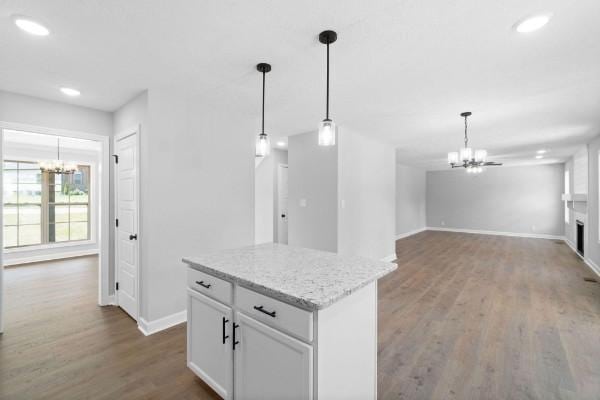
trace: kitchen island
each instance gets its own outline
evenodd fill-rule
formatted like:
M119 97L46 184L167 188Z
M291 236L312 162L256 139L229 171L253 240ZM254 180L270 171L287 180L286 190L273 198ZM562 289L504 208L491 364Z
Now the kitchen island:
M271 243L183 258L188 267L187 366L225 399L376 399L377 385L377 280L396 269L395 264L353 256L342 256L332 253Z

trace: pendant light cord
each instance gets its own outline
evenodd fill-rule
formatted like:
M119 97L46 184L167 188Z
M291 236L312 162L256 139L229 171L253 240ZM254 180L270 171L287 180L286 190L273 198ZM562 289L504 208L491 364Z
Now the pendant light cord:
M467 128L467 120L468 116L466 116L464 117L465 121L465 139L464 137L465 148L469 147L468 146Z
M58 156L57 160L60 160L60 137L57 137L57 158Z
M326 83L326 118L328 121L329 117L329 43L327 43L327 54Z
M263 88L262 99L262 129L261 133L264 134L264 129L265 113L265 71L262 72L263 77L262 88Z

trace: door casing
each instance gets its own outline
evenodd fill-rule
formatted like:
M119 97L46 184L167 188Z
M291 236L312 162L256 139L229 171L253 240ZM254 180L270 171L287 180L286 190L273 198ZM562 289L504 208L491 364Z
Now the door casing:
M113 143L113 148L116 156L117 142L132 135L136 135L137 158L136 163L137 175L136 180L135 195L137 200L136 213L136 231L138 236L136 250L136 281L135 286L137 304L136 315L136 320L139 328L139 323L141 316L141 300L140 283L141 277L140 273L141 269L141 250L142 242L140 232L140 207L141 203L140 194L140 180L141 176L140 163L140 125L127 129L114 136ZM118 277L118 229L114 219L112 222L115 242L114 251L114 275L116 284ZM114 218L118 218L117 212L118 208L117 200L118 196L117 167L113 158L113 174L114 192L113 201L115 213ZM114 286L114 304L119 305L118 292Z

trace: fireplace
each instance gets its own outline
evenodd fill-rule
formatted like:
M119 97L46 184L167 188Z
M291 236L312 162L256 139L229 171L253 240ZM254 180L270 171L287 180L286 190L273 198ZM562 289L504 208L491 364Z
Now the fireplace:
M577 251L582 257L584 254L584 224L582 221L578 220L576 222L576 243Z

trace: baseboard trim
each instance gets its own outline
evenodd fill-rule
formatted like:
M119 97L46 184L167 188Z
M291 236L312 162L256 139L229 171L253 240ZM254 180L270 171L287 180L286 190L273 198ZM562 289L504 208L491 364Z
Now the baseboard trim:
M541 234L522 233L514 232L505 232L499 231L479 230L467 229L453 228L427 227L426 230L451 232L466 233L476 234L491 235L508 236L515 237L536 238L540 239L563 240L564 236L557 235Z
M391 254L381 259L381 261L386 262L392 262L397 259L397 255L395 254Z
M4 260L4 266L12 266L31 263L38 262L49 261L68 258L99 254L99 249L85 249L87 250L82 250L66 252L38 255L26 257L16 258L9 260Z
M414 235L422 232L427 230L428 229L427 227L423 227L421 228L400 234L399 234L396 236L396 240L398 240Z
M138 329L146 336L148 336L187 321L187 311L183 309L183 311L169 315L165 317L155 320L151 321L147 321L143 318L140 317L138 321Z
M581 256L577 250L575 244L565 237L564 241L579 258L591 269L593 273L600 277L600 267L596 264L590 259L584 256Z

